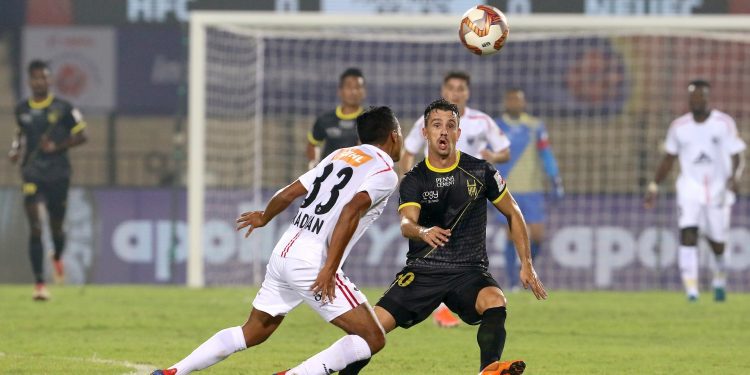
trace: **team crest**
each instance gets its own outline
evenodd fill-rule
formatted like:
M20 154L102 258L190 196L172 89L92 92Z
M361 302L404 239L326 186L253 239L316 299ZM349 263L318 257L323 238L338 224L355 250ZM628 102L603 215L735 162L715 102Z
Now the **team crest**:
M54 111L49 111L47 115L47 119L50 125L55 125L58 120L59 117L58 112Z
M467 180L467 187L468 195L473 199L477 197L478 195L477 182L475 181Z

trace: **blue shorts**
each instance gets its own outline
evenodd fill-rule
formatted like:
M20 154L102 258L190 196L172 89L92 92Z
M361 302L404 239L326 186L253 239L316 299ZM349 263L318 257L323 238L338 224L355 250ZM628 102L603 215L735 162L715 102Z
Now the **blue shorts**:
M542 223L545 218L545 196L543 192L531 192L527 193L522 193L512 194L517 203L525 219L526 223ZM504 215L500 214L498 215L500 223L507 224L507 221Z

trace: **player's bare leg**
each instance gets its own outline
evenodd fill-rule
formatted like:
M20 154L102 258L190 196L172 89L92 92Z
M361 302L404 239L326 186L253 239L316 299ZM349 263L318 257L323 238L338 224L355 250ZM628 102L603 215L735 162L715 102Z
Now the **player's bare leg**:
M374 312L378 321L386 333L390 332L396 328L396 322L394 318L388 311L383 308L379 306L374 306ZM370 362L370 357L350 364L344 369L339 372L340 375L355 375L359 374L362 369Z
M697 300L699 295L698 284L698 254L697 249L698 231L698 227L688 227L680 229L680 243L678 257L678 263L682 279L686 292L689 301L693 301Z
M708 241L715 257L715 266L712 284L714 291L714 300L717 302L722 302L726 300L726 296L727 264L727 254L725 254L725 242L718 242L714 241L709 238Z
M493 286L489 286L484 288L478 293L475 307L478 314L483 317L477 333L477 339L480 349L480 375L518 375L522 374L525 368L525 362L518 360L502 362L499 361L503 351L506 337L505 323L506 315L506 305L507 301L503 293L499 288Z
M378 321L372 309L368 303L364 303L332 320L331 323L342 329L348 334L323 351L315 355L296 367L285 373L289 375L299 375L328 374L332 371L342 371L349 365L357 362L368 361L370 357L381 350L385 344L385 331Z
M151 375L182 375L204 369L223 360L234 353L262 343L276 330L283 320L284 316L274 316L253 308L248 319L243 326L231 327L218 332L198 347L188 356L168 369L154 371Z

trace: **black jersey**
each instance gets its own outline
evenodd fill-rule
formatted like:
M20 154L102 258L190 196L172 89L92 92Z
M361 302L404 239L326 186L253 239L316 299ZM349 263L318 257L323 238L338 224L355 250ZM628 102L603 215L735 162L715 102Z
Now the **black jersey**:
M334 111L326 112L317 118L312 129L308 134L308 139L313 145L317 146L324 142L325 144L321 155L321 159L338 149L352 147L359 144L359 140L355 122L356 117L362 112L362 109L352 114L343 114L340 106Z
M27 181L52 181L70 177L71 171L67 150L64 150L49 154L42 151L40 147L42 138L45 134L54 143L59 144L71 136L83 130L86 125L79 110L74 107L68 102L50 95L43 102L23 101L16 106L15 113L17 124L26 141L26 150L21 168L23 179Z
M476 267L487 270L488 260L486 248L487 209L485 199L495 203L503 197L507 190L504 180L492 165L483 160L458 152L457 161L452 167L441 169L431 166L426 158L406 174L400 186L400 202L399 209L411 205L421 207L418 224L427 228L435 226L448 229L452 228L452 234L445 246L434 250L423 241L409 239L409 250L407 256L407 265L417 267L457 268Z

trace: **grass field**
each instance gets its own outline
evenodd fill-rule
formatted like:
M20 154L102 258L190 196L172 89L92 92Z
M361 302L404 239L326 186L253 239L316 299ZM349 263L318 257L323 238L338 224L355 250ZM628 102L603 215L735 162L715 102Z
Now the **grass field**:
M527 374L749 374L750 366L744 358L750 346L750 294L730 294L727 304L715 304L707 294L699 303L689 304L679 293L559 292L551 291L549 301L537 302L529 292L510 294L507 343L504 358L523 358L528 364ZM243 323L255 292L247 288L213 288L198 290L169 287L94 286L86 287L52 287L53 301L35 304L30 298L31 286L6 286L0 286L0 374L144 374L153 366L168 366L180 359L218 330ZM457 329L439 329L428 321L409 330L398 329L389 335L386 348L375 357L363 374L477 374L478 352L475 340L476 328L465 325ZM342 333L322 321L307 306L302 306L289 315L275 335L260 347L240 352L203 373L213 374L268 374L294 365L336 340ZM381 290L368 289L370 301L376 301Z

